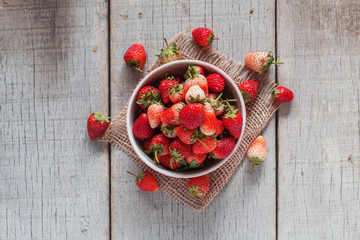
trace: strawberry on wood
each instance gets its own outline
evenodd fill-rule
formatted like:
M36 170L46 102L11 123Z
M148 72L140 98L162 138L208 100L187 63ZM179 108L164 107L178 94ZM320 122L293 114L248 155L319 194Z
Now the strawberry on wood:
M128 66L132 67L142 72L142 71L140 68L144 66L146 61L146 54L145 49L143 46L143 45L136 43L137 44L133 44L125 53L124 56L124 60Z
M98 112L95 112L89 115L87 122L87 128L88 134L91 139L94 139L98 137L103 133L105 132L108 127L110 122L110 118L108 117L106 117Z

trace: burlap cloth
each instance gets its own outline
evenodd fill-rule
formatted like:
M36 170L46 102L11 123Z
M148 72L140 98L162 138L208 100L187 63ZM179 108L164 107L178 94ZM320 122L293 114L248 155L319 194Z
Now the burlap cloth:
M250 79L256 79L260 81L260 88L258 94L254 102L246 105L246 126L244 135L238 148L232 157L224 164L219 168L209 174L210 180L210 191L203 197L196 197L188 198L189 194L187 187L188 179L181 179L169 177L156 172L152 170L145 164L140 159L131 146L128 136L126 126L126 107L113 119L102 139L113 144L129 155L133 160L137 166L143 170L150 170L155 176L159 185L159 189L178 202L193 210L202 211L214 198L226 184L244 157L249 146L252 142L261 132L273 114L278 108L280 104L273 101L269 92L275 87L275 83L268 78L265 73L261 75L249 70L243 63L235 61L212 47L205 48L196 44L192 37L190 32L186 31L178 34L171 41L176 43L183 56L184 59L192 59L204 61L214 65L226 72L237 84ZM158 59L151 67L148 73L162 64Z

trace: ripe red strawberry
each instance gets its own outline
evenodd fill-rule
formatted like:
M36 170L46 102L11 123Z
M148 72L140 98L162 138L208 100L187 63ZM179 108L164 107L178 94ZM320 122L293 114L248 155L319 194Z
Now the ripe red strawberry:
M179 168L179 167L183 164L176 161L172 161L172 157L171 155L167 155L165 156L158 156L159 163L163 166L171 170L175 170Z
M146 139L144 142L144 150L146 153L150 153L151 151L150 152L151 143L151 139Z
M177 135L177 136L184 144L188 144L188 145L192 144L197 140L196 135L194 132L196 130L191 129L187 129L180 125L181 126L176 127L174 130Z
M184 104L182 103L177 103L170 107L169 109L165 110L161 116L161 122L171 125L179 125L181 124L179 120L179 114L180 110L184 107Z
M252 174L253 166L256 165L257 165L264 161L266 157L266 147L265 140L262 136L258 136L250 146L247 152L247 157L249 161L253 163L252 165L251 172Z
M200 127L200 131L204 134L208 136L210 136L216 133L216 131L218 123L217 124L218 119L216 117L215 112L210 103L206 102L205 105L205 116L204 120L201 124Z
M170 155L169 154L169 149L170 141L164 134L160 133L159 133L152 138L150 147L150 151L154 153L154 159L155 163L159 163L158 156Z
M188 68L192 68L192 74L195 74L196 72L201 75L204 75L205 73L204 69L201 66L197 65L192 65ZM187 72L184 76L186 79L189 78L189 73ZM189 72L189 69L188 70Z
M222 92L225 86L225 82L224 78L220 75L216 73L212 73L214 74L211 74L206 78L207 80L209 91L214 93L218 93Z
M198 167L203 164L207 157L207 154L199 154L191 153L185 160L187 164L188 164L190 168L194 168Z
M143 46L143 45L137 43L135 44L134 44L125 52L124 59L127 65L136 69L142 72L143 71L139 68L143 67L146 61L146 54L145 49Z
M202 104L198 103L192 103L194 104L189 104L185 106L180 110L179 115L179 119L181 123L182 124L188 129L194 129L200 126L203 121L204 121L205 115L204 107Z
M136 175L128 171L126 171L130 174L136 177L136 183L137 185L140 189L145 191L149 191L153 192L158 191L158 184L155 177L154 176L151 172L147 171L144 172L139 174L140 175Z
M188 183L188 187L190 194L189 198L193 196L205 196L208 191L210 187L210 180L208 175L203 175L203 176L192 178L190 179Z
M185 75L186 80L183 91L185 95L191 86L197 85L201 88L202 88L205 93L206 96L208 96L208 84L206 79L202 74L201 75L199 70L197 70L197 66L189 66L189 67Z
M216 137L217 137L222 134L224 130L224 126L222 121L218 119L217 120L215 125L216 133Z
M212 156L217 159L223 159L227 157L231 153L235 146L235 138L231 137L225 137L223 138L218 140L218 142L217 146L215 150L211 152Z
M184 85L179 83L180 84L177 84L169 90L169 99L172 103L176 103L183 102L185 99L185 95L183 91Z
M180 164L181 165L183 161L186 157L190 156L192 152L191 145L187 145L182 142L178 139L175 139L170 145L169 150L172 157L170 163L171 168L174 169L173 163L176 162Z
M222 119L225 129L227 129L231 136L232 136L237 139L238 138L240 137L242 129L242 125L243 119L240 113L237 113L237 110L230 109L223 117Z
M255 80L247 80L247 81L240 83L238 86L243 97L245 103L247 103L254 100L256 97L258 91L259 85L259 81Z
M210 46L213 40L217 40L218 39L214 37L214 34L212 30L207 28L197 28L192 31L192 35L195 41L201 46L205 47Z
M87 128L88 134L91 139L94 139L98 137L103 133L105 132L108 127L110 122L110 118L103 115L97 112L90 114L87 121Z
M254 71L259 73L263 73L268 71L271 64L284 64L281 62L273 62L274 60L274 58L271 51L267 52L269 53L263 52L251 52L246 55L245 60L245 65L250 69Z
M288 102L292 101L294 96L293 92L289 89L285 87L281 86L277 86L272 92L272 96L276 102Z
M156 88L152 86L145 86L139 91L138 95L137 102L136 102L141 108L146 109L152 104L156 102L160 99L160 91Z
M149 123L147 114L145 112L138 117L134 123L133 128L133 133L137 138L144 139L150 138L152 137L154 133L154 129L151 128Z
M166 79L162 81L161 82L159 86L159 90L161 95L161 98L164 104L168 104L170 102L169 95L170 89L171 89L178 84L178 82L174 80L168 80Z
M187 92L185 98L185 100L187 104L194 103L204 103L206 98L205 93L198 85L193 85L195 86L191 86Z
M225 109L224 105L220 100L222 94L219 94L218 96L214 93L209 93L208 97L210 101L211 106L213 107L215 111L215 115L218 116L222 115L224 113Z
M159 103L155 103L151 105L150 105L147 111L148 118L149 122L151 128L155 129L156 128L160 125L161 121L161 116L162 114L165 110L163 105Z
M173 130L178 126L176 125L171 125L163 123L162 122L161 129L162 133L169 138L176 138L177 135L175 131Z
M180 51L177 48L176 44L174 43L172 43L169 47L169 45L166 39L164 39L164 40L166 44L166 48L161 49L160 54L161 55L155 55L158 56L162 64L177 60L181 60L182 59L182 55Z
M198 154L203 154L211 152L216 148L217 144L217 140L212 137L209 137L209 136L204 139L199 139L192 145L192 149L193 153Z

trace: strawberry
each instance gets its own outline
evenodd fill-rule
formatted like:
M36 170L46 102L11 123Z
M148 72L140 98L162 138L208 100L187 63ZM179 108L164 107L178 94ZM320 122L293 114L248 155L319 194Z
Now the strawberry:
M163 123L162 122L161 129L162 133L169 138L176 138L177 135L175 131L173 130L178 126L176 125L171 125Z
M281 62L273 62L274 60L274 58L271 51L267 52L269 53L263 52L251 52L246 55L245 60L245 65L250 69L254 71L259 73L263 73L268 71L271 64L284 64Z
M192 103L194 104L189 104L185 106L181 109L179 113L179 117L180 123L184 125L187 129L194 129L200 126L203 121L204 121L205 115L204 107L202 104L198 103Z
M210 103L206 102L205 105L205 116L204 120L201 124L200 127L200 131L204 134L208 136L210 136L216 133L217 127L218 122L217 124L218 119L216 117L215 112Z
M192 152L191 145L187 145L182 142L178 139L175 139L170 145L169 150L172 157L171 160L170 165L172 169L175 169L173 165L174 162L181 164L183 160L185 160L186 157L190 156Z
M108 127L110 122L110 118L103 115L97 112L90 114L87 121L87 128L88 134L91 139L94 139L98 137L103 133L105 132Z
M191 129L187 129L183 127L185 126L177 126L174 130L177 135L177 136L184 144L188 144L188 145L192 144L197 140L195 132L197 130Z
M172 157L173 158L171 155L167 155L165 156L158 156L159 163L163 166L169 169L174 170L178 169L178 168L183 164L176 161L172 161Z
M292 101L292 100L294 96L293 92L289 89L285 87L281 86L277 86L279 87L274 88L272 92L271 91L272 96L276 102L288 102Z
M151 128L149 123L147 114L145 113L143 113L137 118L133 125L133 133L137 138L144 139L150 138L152 137L154 133L154 129Z
M237 112L239 111L237 109L233 109L233 107L230 107L230 108L227 112L223 117L222 119L225 130L226 128L232 137L233 136L236 139L240 137L242 129L242 124L243 120L241 114Z
M247 157L249 161L253 163L252 165L251 172L252 174L253 166L256 165L257 165L264 161L266 157L266 149L265 138L264 140L263 136L258 136L250 146L247 152Z
M187 92L185 98L185 100L187 104L194 103L204 103L204 102L206 98L205 93L198 85L193 85L195 86L191 86Z
M167 80L174 80L178 82L178 83L183 82L183 78L181 76L177 75L169 75L171 76L167 76L166 79Z
M143 71L139 68L143 67L146 61L146 54L145 49L143 46L143 45L137 43L135 44L134 44L125 52L124 59L127 65L128 65L131 67L133 67L139 71Z
M196 85L197 85L204 90L206 96L208 96L208 84L206 79L200 72L197 68L197 66L190 65L185 75L186 80L183 91L186 94L190 87Z
M212 30L207 28L197 28L192 31L192 35L195 41L201 46L205 47L210 46L213 40L217 40L218 39L214 37L214 34Z
M216 149L217 144L217 140L212 137L209 137L209 136L204 139L200 140L199 138L192 146L192 149L193 153L198 154L203 154L211 152Z
M152 138L150 147L150 151L154 153L154 159L155 163L159 163L158 156L162 156L170 154L169 153L169 149L170 141L164 134L160 133L159 133Z
M169 94L169 99L172 103L176 103L183 102L185 99L185 95L183 91L184 85L185 84L176 84L175 86L170 89Z
M144 142L144 149L145 153L150 153L151 151L150 152L151 143L151 139L146 139Z
M216 133L216 137L217 137L222 134L224 130L224 126L222 121L218 119L217 120L215 125Z
M179 125L181 124L179 120L179 113L184 106L184 104L182 103L179 103L175 104L168 109L163 112L161 116L161 122L171 125Z
M259 81L255 80L247 80L247 81L240 83L238 86L243 97L245 103L247 103L254 100L257 94L259 86Z
M141 108L146 109L152 104L160 99L160 91L156 88L152 86L145 86L139 91L138 95L137 102L136 102Z
M205 196L208 191L210 187L210 180L208 175L207 174L199 177L191 178L188 183L188 187L190 194L189 198L193 196Z
M168 80L166 79L160 82L159 89L161 96L162 101L164 104L168 104L170 101L169 95L170 89L171 89L175 86L178 85L178 82L174 80Z
M217 146L216 149L211 152L212 157L213 157L216 159L223 159L227 157L233 150L235 146L235 138L231 137L225 137L223 138L218 140Z
M203 164L207 157L207 154L200 154L190 153L192 154L185 158L186 163L188 164L190 168L195 168L201 166Z
M222 93L217 96L215 93L209 93L208 97L210 101L211 106L213 107L215 111L215 115L218 116L222 115L224 113L225 109L224 105L220 100Z
M191 65L193 66L189 66L194 70L191 71L196 72L198 72L198 74L203 75L205 74L205 72L203 68L201 66L197 65ZM188 78L189 74L188 72L183 76L186 78Z
M128 171L126 171L130 174L136 177L136 183L138 187L142 190L147 191L149 191L153 192L158 191L158 184L155 177L154 176L151 172L147 171L143 172L138 175L136 175Z
M224 78L220 75L216 73L212 73L214 74L211 74L206 78L207 80L209 91L214 93L218 93L222 92L225 86L225 82Z
M154 129L158 127L160 125L161 121L161 116L162 114L165 110L163 105L159 103L155 103L151 105L150 105L147 111L148 120L149 120L150 127Z
M172 43L169 47L169 45L166 39L164 39L166 46L166 48L161 49L160 54L158 55L156 55L160 60L162 64L169 63L169 62L182 59L182 55L180 51L177 48L176 44L174 43Z

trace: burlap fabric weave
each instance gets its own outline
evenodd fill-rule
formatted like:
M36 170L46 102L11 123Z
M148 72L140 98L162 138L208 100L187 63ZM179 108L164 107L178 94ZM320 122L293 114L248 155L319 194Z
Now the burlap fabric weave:
M276 84L263 74L261 75L247 69L243 63L235 61L212 47L203 48L196 44L189 32L185 31L178 34L171 41L176 43L183 56L184 59L191 59L204 61L214 65L226 72L237 84L250 79L256 79L260 81L260 88L255 101L246 106L246 126L244 135L238 148L233 156L224 164L219 168L209 174L210 180L210 191L203 197L196 197L188 198L189 194L187 187L188 179L181 179L169 177L153 171L146 165L141 160L132 148L127 134L126 125L126 106L113 120L102 139L111 143L121 149L131 157L137 166L143 170L150 170L155 176L158 181L159 189L178 202L193 210L200 211L204 209L214 198L226 184L244 157L249 146L252 142L260 133L266 125L270 118L280 105L274 101L268 93ZM149 72L161 65L158 59L150 68Z

